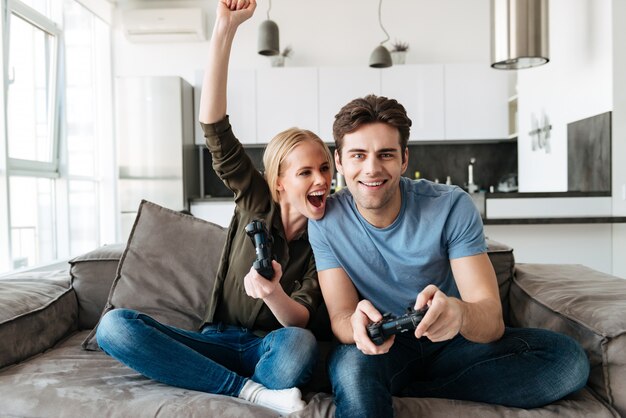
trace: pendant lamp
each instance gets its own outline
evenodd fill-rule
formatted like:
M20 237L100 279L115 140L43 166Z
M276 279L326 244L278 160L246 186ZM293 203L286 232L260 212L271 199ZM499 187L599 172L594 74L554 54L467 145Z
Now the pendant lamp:
M278 55L280 51L279 44L279 30L277 24L270 19L269 13L271 9L271 0L269 0L269 4L267 12L267 19L259 25L258 44L258 54L266 56L271 56Z
M390 53L387 48L383 44L390 39L389 35L383 26L381 16L382 0L379 0L378 16L379 24L386 36L386 39L381 42L379 46L374 49L370 56L369 62L369 66L375 68L384 68L392 66L392 61Z
M491 0L491 7L491 39L492 67L498 69L513 70L529 68L545 64L549 61L549 25L548 18L549 0Z

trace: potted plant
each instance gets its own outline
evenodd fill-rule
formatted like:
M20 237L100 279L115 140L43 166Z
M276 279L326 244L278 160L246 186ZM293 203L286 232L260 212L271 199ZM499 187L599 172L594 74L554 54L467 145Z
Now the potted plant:
M291 57L292 53L293 55L293 50L291 46L286 46L279 54L272 57L271 58L271 63L273 67L284 67L285 59Z
M392 47L391 52L392 61L394 65L405 64L406 58L406 54L409 48L409 44L408 43L396 40L392 43Z

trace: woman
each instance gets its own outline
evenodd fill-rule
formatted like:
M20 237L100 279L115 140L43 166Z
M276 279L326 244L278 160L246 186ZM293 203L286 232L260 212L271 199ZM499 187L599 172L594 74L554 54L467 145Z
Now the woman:
M239 25L251 17L256 6L255 0L219 0L217 16L209 49L209 58L202 89L199 118L205 133L207 145L212 154L214 169L235 195L236 209L230 226L205 325L200 331L186 331L164 325L136 311L117 309L105 314L98 328L97 339L100 347L110 355L146 376L167 384L207 392L239 397L286 414L305 407L298 387L310 378L317 356L317 344L311 332L304 329L321 299L313 257L306 233L307 218L319 219L323 216L332 176L332 157L326 145L312 132L293 128L279 134L269 143L264 155L265 179L253 166L240 143L233 135L226 112L226 90L229 55L235 33ZM255 249L245 231L245 226L254 219L264 220L273 239L273 249L276 260L271 262L275 273L271 279L264 278L251 267L255 257Z

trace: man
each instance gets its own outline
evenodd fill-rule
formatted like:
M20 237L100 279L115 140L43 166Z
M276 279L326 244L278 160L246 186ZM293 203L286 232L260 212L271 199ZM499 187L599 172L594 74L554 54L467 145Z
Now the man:
M524 408L531 408L550 403L584 386L590 368L584 352L572 338L545 330L505 328L495 274L487 254L481 219L470 197L461 188L401 177L408 164L407 144L411 123L403 106L394 100L372 95L350 102L336 115L333 130L336 145L335 160L338 171L345 176L347 187L328 201L324 219L309 222L309 237L314 251L321 287L331 320L332 329L340 343L330 358L329 366L338 417L393 417L392 396L437 397L493 403ZM426 306L428 310L415 332L394 335L378 347L368 337L366 326L382 319L382 313L403 314L408 306L418 310Z

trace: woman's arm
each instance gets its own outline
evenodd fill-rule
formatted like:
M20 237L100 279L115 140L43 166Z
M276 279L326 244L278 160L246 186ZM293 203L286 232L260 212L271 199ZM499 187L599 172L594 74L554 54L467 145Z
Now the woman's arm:
M208 59L203 80L199 110L199 120L204 131L207 147L212 156L214 170L227 187L235 193L235 203L244 210L251 212L263 212L268 209L270 202L268 186L261 174L255 168L240 142L234 135L226 116L227 106L227 90L228 64L233 40L239 25L251 17L256 7L256 0L219 0L213 32L209 45Z
M223 119L226 114L226 100L228 65L233 39L240 24L251 17L256 7L256 0L219 0L216 12L216 19L212 36L210 41L208 61L203 81L199 110L199 121L206 124L214 123Z
M273 268L275 273L273 278L269 280L260 275L253 267L244 278L244 286L248 296L258 299L262 299L267 306L272 312L281 325L285 327L290 326L306 327L309 320L309 310L305 307L287 295L280 284L280 280L282 276L282 269L280 264L272 259Z

